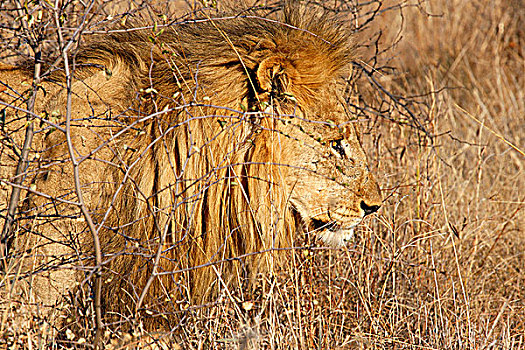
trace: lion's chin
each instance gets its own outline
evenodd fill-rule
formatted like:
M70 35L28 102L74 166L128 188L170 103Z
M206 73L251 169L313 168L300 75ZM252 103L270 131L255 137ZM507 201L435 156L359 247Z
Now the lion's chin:
M340 247L345 246L353 240L354 236L355 226L345 228L339 228L335 230L331 229L326 229L318 233L319 237L321 238L323 242L330 246L336 247Z

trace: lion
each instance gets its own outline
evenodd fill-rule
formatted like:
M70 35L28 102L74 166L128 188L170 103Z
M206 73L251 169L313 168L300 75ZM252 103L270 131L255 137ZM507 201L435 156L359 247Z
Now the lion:
M102 302L106 314L118 319L139 314L168 323L188 305L212 300L221 288L252 280L257 273L269 271L281 263L278 252L290 246L300 232L313 232L328 245L342 246L352 239L356 225L382 205L381 191L370 169L359 138L358 121L344 100L345 80L350 74L356 54L350 33L328 15L291 6L285 8L277 20L249 15L197 20L162 28L128 26L91 37L72 54L68 73L52 64L44 65L33 116L40 129L36 132L31 161L26 173L25 201L19 206L27 219L19 218L17 229L38 236L37 252L49 258L34 268L47 276L45 281L35 279L34 292L50 306L75 284L89 280L94 262L89 221L100 241L103 273ZM23 100L30 95L33 69L23 66L0 66L2 108L7 112L3 137L21 145L25 123ZM4 185L12 182L17 157L2 157ZM58 262L75 269L48 269ZM79 192L88 215L81 214ZM24 249L24 244L14 243L12 250Z

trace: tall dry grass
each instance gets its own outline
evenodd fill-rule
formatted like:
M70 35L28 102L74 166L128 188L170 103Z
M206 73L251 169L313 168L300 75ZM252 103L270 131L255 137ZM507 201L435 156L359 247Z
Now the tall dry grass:
M401 102L408 103L429 135L413 129L402 115L393 113L394 121L371 115L369 122L362 125L372 168L377 172L386 200L379 214L367 220L360 230L355 245L344 249L327 249L315 244L315 237L298 238L297 246L312 247L291 252L289 268L270 276L261 276L261 293L245 294L241 291L232 291L211 307L193 307L173 333L149 334L151 340L161 339L173 348L204 349L525 349L525 154L525 76L524 33L525 7L521 1L488 0L433 0L382 14L362 36L366 38L382 30L382 46L396 45L378 58L396 69L379 72L377 80L396 95L414 97ZM72 341L52 339L55 332L38 310L25 303L3 300L1 343L16 348L45 348L78 347L80 335L63 332ZM108 342L109 348L133 343L133 337L116 331ZM370 50L362 49L363 61L367 62ZM146 334L137 329L137 337Z
M405 11L403 20L388 20L388 26L403 26L394 65L401 69L382 78L387 85L405 95L430 94L420 100L426 104L414 107L426 122L425 127L435 136L432 147L405 128L387 122L371 129L372 140L381 137L372 147L379 171L384 173L383 186L392 193L368 242L378 241L376 250L369 252L379 263L366 266L372 277L383 284L379 289L364 288L377 298L366 307L372 311L362 332L373 346L418 347L438 349L524 348L524 218L525 183L524 171L525 121L523 28L524 8L521 2L495 1L430 1L421 8Z

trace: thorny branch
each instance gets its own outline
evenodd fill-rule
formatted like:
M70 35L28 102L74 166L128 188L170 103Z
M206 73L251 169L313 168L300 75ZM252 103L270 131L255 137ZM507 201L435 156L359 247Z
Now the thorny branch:
M95 349L100 348L102 339L103 329L101 299L101 276L102 254L100 242L97 230L88 209L84 203L79 173L79 163L76 158L71 135L72 86L72 71L71 73L68 53L70 45L74 40L72 39L66 47L64 44L64 38L62 34L61 25L58 13L59 4L56 0L54 13L60 47L62 47L61 53L64 65L66 80L67 97L66 114L66 138L69 155L73 168L75 190L78 200L78 204L85 219L92 236L93 240L95 259L93 291L94 297L95 321L95 332L94 345ZM81 33L85 21L82 22L78 29L77 33ZM90 5L86 10L86 15L90 10L94 4L93 0Z
M32 94L27 104L27 127L23 146L19 161L15 172L14 183L10 198L5 221L0 238L0 259L6 264L5 258L8 254L10 240L12 227L20 199L21 185L24 177L22 175L26 170L28 163L28 157L34 134L33 113L38 92L38 88L41 78L40 74L41 70L42 49L40 39L30 35L30 28L20 9L19 14L24 30L29 39L29 44L34 54L34 70L32 86ZM22 6L18 0L17 5L21 10Z

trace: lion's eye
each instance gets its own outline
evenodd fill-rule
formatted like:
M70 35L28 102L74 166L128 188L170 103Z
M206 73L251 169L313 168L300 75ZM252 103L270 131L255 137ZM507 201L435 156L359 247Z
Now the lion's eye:
M346 157L346 153L344 147L342 143L342 139L340 140L334 140L330 142L330 145L333 150L335 155L339 157Z

